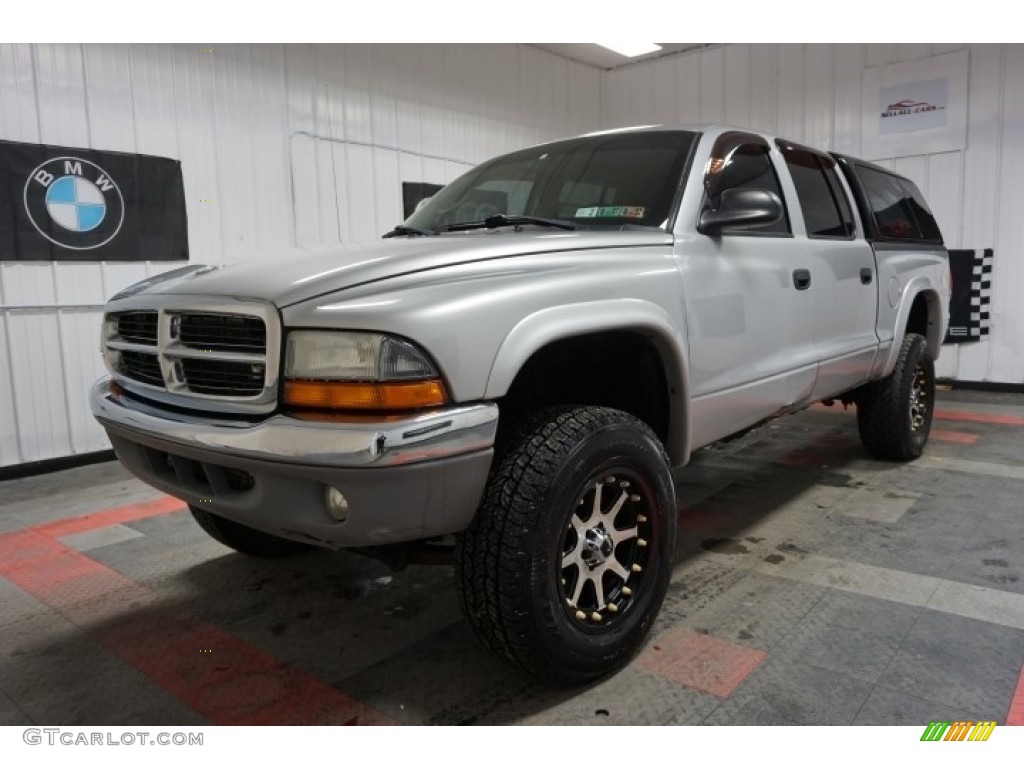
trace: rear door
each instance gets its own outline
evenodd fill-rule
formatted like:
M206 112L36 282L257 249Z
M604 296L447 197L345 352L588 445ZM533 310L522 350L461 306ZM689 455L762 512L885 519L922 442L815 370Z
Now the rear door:
M777 143L796 192L800 210L793 212L795 238L809 260L812 277L811 295L814 303L812 333L819 364L813 399L827 398L857 386L869 378L878 345L876 326L878 282L873 251L856 225L850 195L835 160L827 154L783 140Z

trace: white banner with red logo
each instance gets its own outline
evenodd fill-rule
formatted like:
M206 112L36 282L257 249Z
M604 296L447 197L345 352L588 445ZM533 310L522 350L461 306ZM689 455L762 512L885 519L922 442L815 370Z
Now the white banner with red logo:
M969 59L967 50L914 61L866 69L863 76L862 146L861 153L865 159L881 159L962 150L966 140L967 94Z

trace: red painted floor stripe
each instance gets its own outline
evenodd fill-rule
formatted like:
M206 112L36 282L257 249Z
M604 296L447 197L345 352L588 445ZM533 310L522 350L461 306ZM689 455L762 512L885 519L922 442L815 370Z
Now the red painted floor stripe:
M1024 665L1022 665L1015 692L1013 697L1005 719L1005 725L1011 725L1024 726Z
M1024 417L1009 414L999 413L957 411L939 409L935 411L935 418L945 420L961 421L1016 426L1024 426Z
M635 666L644 671L664 677L698 690L723 698L728 697L735 689L767 656L764 651L737 645L722 639L681 628L677 628L666 632L652 641L634 662Z
M162 608L157 595L115 571L62 544L36 529L0 535L0 574L48 606L216 725L266 724L293 725L394 724L390 718L312 676L281 661L224 630L179 611ZM54 524L46 527L65 535L67 531ZM90 519L110 519L99 515Z
M106 509L85 515L33 526L31 529L55 538L113 525L175 512L185 508L185 503L178 499L166 496L152 501Z
M959 431L932 429L930 432L930 438L942 442L946 442L967 445L971 445L977 442L979 438L977 434Z

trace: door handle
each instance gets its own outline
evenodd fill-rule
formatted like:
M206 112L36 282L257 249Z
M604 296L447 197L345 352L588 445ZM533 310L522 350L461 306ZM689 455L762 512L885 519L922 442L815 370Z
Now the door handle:
M860 278L863 285L870 285L873 280L873 270L870 268L862 268L860 271Z
M811 274L809 270L805 269L798 269L793 271L793 281L794 285L797 290L805 290L809 288L811 284Z

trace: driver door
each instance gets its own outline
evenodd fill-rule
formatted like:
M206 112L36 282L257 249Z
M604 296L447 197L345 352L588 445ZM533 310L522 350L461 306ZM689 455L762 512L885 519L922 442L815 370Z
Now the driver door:
M808 402L816 379L818 359L812 334L815 307L812 285L805 284L809 256L792 235L788 213L778 222L750 228L726 228L712 235L696 234L697 221L685 225L687 235L677 238L675 255L682 279L689 338L689 376L692 407L692 446L696 448L741 430L790 407ZM760 136L731 130L717 139L704 174L702 208L716 208L718 198L725 189L738 188L769 190L786 202L777 167L781 160L777 150Z

